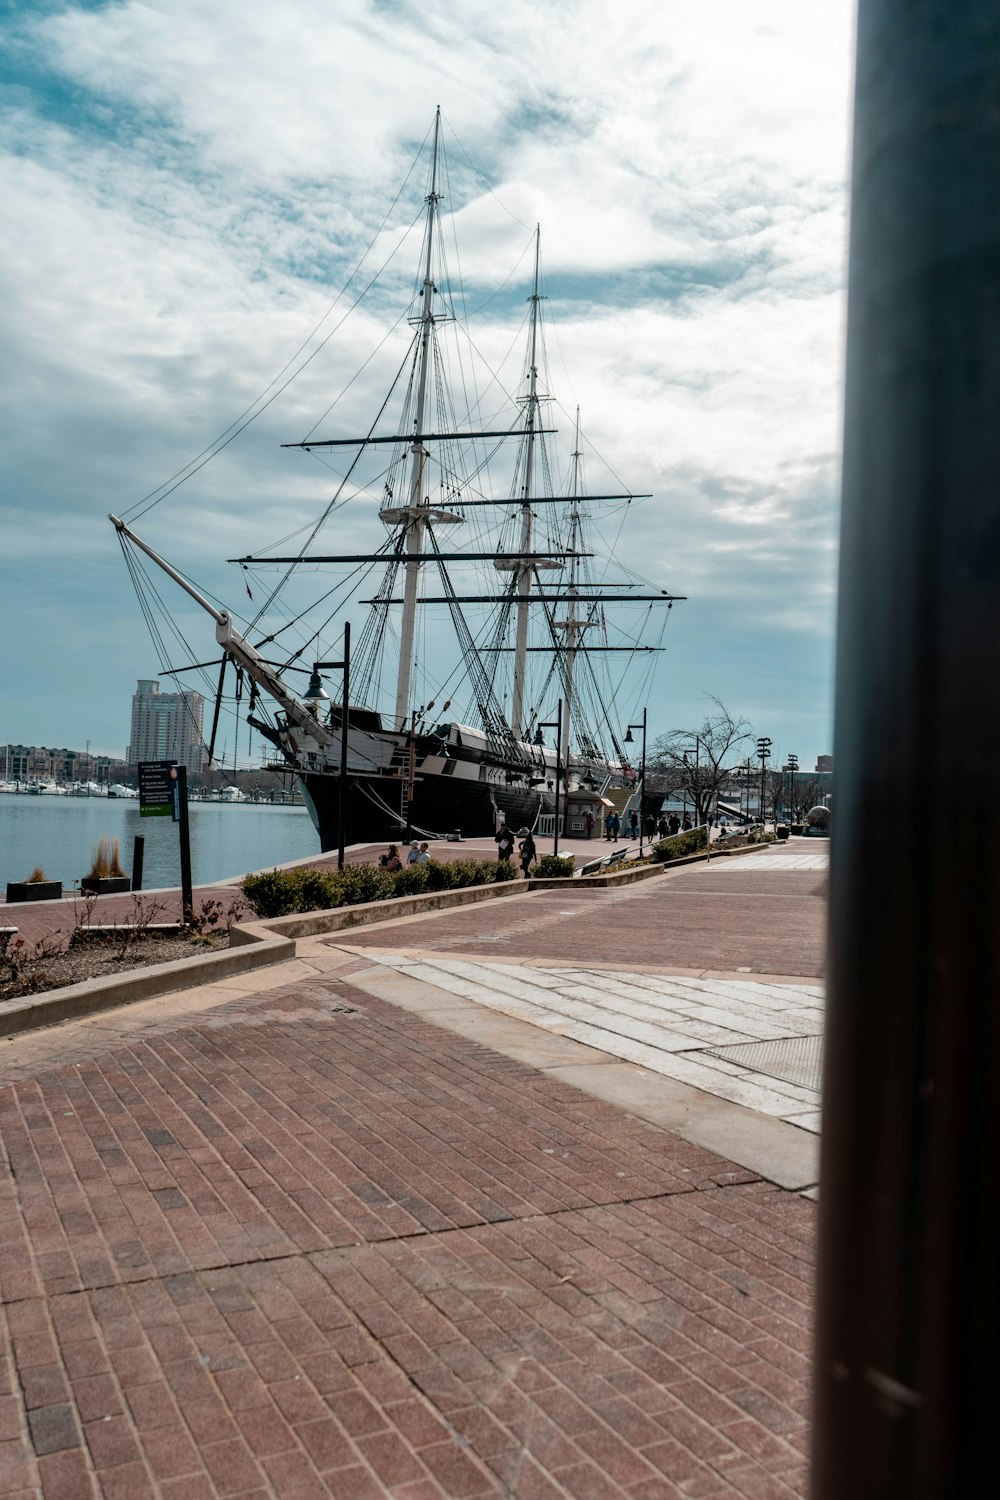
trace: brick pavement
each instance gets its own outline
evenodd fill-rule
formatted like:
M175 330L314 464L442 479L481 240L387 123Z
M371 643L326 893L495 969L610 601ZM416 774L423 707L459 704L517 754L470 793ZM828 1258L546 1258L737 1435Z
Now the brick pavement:
M446 911L394 928L384 924L352 933L351 945L383 948L396 941L401 947L527 959L543 953L549 960L657 966L666 970L705 969L805 976L823 974L826 919L826 880L817 870L783 869L781 855L773 854L774 869L757 869L752 875L737 873L728 861L692 865L658 878L613 889L587 889L575 882L564 889L537 891L526 899Z
M804 1494L813 1203L511 1059L352 988L345 970L181 1017L164 1000L141 1008L104 1040L78 1023L0 1044L0 1224L3 1357L0 1367L0 1494L79 1500L89 1496L307 1500L323 1496L475 1497L786 1497Z

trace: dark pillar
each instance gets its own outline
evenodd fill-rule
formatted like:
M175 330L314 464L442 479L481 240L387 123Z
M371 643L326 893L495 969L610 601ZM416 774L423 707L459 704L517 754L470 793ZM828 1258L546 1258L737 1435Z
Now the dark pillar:
M998 1346L1000 1079L1000 847L995 782L1000 756L1000 9L995 0L860 0L854 163L832 853L830 996L825 1064L813 1500L914 1500L984 1494L994 1468Z

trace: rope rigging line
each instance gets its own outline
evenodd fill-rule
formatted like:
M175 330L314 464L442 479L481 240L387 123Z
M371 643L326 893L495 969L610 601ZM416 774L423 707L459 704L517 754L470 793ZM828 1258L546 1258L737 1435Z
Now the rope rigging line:
M155 600L165 621L178 641L193 659L191 648L170 615L162 599L140 561L136 552L128 547L125 538L119 533L118 538L129 575L161 669L169 675L174 675L168 650L154 612L151 600ZM203 726L199 726L187 693L182 690L181 695L185 715L198 735L201 748L207 751ZM205 696L215 696L214 686L202 670L202 678L209 690ZM239 723L238 712L226 709L236 720L237 732ZM223 767L222 774L227 775Z
M197 473L239 436L298 378L330 341L360 304L402 247L420 216L419 213L407 228L398 243L344 315L312 352L270 396L264 398L281 375L277 376L259 397L212 443L173 476L123 512L123 517L138 520ZM283 368L282 374L297 357L298 353ZM307 339L298 352L309 344Z

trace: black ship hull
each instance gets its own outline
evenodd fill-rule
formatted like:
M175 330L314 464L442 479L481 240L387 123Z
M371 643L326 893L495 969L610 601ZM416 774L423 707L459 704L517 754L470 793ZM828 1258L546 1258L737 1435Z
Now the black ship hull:
M358 775L348 777L344 825L344 845L411 838L440 840L460 832L463 838L492 837L502 817L514 831L522 826L533 827L543 803L539 792L485 781L439 776L418 777L407 809L400 778ZM298 776L303 796L318 833L323 853L336 851L339 841L341 782L337 775L304 772Z

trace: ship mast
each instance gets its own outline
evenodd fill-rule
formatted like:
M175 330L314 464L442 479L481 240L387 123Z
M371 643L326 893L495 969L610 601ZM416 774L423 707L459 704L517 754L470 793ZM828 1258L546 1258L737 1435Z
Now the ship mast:
M428 498L426 490L426 464L428 453L423 441L425 408L434 320L433 305L432 253L438 201L437 181L440 126L440 106L435 115L434 141L430 191L427 195L426 248L419 339L419 362L409 498L406 514L407 525L405 575L395 709L395 725L399 730L404 727L408 713L413 662L417 596L424 536L428 518Z
M577 499L579 495L580 441L580 417L578 406L576 413L575 446L573 454L569 549L570 567L567 591L567 619L553 623L566 632L565 667L565 682L562 739L566 754L566 784L568 790L568 769L570 761L570 738L572 717L573 679L578 636L595 622L577 619L579 563L578 552L582 519Z
M539 303L540 226L536 226L534 275L531 308L527 407L525 427L526 445L522 490L520 552L526 554L532 551L533 512L531 504L538 409L537 380L537 346ZM517 591L518 601L516 621L515 652L511 716L511 726L516 736L525 734L524 705L531 583L533 574L532 564L526 563L519 568Z

